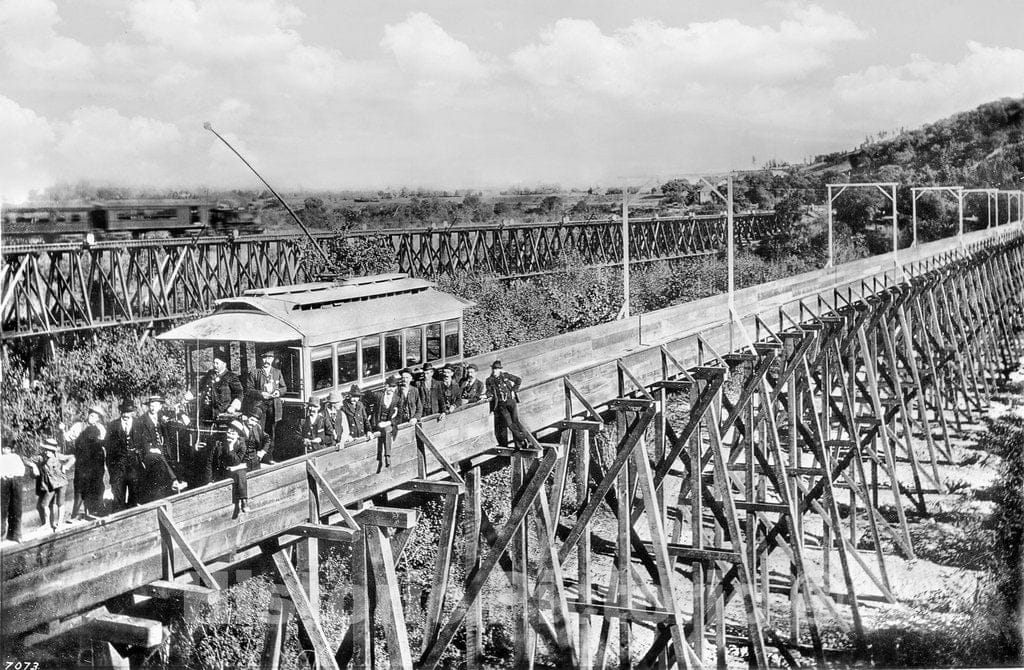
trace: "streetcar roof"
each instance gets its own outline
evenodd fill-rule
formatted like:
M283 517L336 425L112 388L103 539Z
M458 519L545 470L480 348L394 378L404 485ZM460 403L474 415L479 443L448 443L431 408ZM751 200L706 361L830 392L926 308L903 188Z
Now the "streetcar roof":
M235 340L274 343L298 341L307 346L315 346L442 320L457 318L473 303L437 290L430 281L409 278L403 274L391 274L334 282L320 282L246 291L242 296L218 300L214 313L159 335L160 339L176 340L223 341Z

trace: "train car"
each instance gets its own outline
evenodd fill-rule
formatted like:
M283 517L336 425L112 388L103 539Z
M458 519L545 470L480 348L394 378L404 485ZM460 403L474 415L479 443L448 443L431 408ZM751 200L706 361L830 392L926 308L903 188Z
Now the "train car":
M230 350L230 368L244 380L248 372L255 370L264 351L274 350L287 390L282 397L283 417L275 429L275 459L280 460L303 453L298 428L308 399L323 401L332 390L347 391L353 383L365 390L382 387L387 376L423 363L458 364L463 360L463 312L474 304L436 289L431 282L396 273L330 282L321 282L248 290L241 296L219 300L213 313L159 335L159 339L183 342L186 355L186 375L196 396L201 376L211 368L214 350ZM216 426L203 426L192 410L192 423L199 432L216 430Z
M262 232L258 219L253 212L210 201L172 199L141 199L69 204L42 203L15 207L3 206L2 233L5 239L21 242L46 242L80 239L92 234L95 239L129 237L135 239L152 234L167 234L173 238L204 233L217 234L231 233L254 234Z

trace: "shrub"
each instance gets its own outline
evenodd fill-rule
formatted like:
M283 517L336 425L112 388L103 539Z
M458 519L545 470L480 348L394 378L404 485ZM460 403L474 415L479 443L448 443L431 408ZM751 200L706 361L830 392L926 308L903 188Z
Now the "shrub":
M87 406L96 403L112 408L123 398L135 399L156 392L173 395L183 391L182 352L180 343L168 343L150 338L138 345L138 337L128 329L113 329L98 332L94 338L83 337L66 347L55 347L53 357L32 375L24 362L13 355L3 361L3 378L0 382L0 397L4 410L3 439L12 441L20 453L31 454L40 438L54 435L61 420L68 424L83 417Z

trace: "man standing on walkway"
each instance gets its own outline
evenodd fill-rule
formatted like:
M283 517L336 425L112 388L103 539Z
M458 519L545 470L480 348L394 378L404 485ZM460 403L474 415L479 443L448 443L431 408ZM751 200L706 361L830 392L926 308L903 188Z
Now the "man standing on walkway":
M0 525L2 525L0 537L17 543L21 542L22 494L23 481L27 468L36 473L36 468L30 461L15 453L9 439L2 446L2 454L0 454Z
M112 511L117 512L127 507L131 485L130 478L137 459L142 456L136 452L131 437L135 411L135 404L127 398L119 406L120 417L110 421L107 426L106 462L113 499ZM134 491L130 496L134 500Z
M492 372L485 382L486 394L490 402L490 409L494 416L494 433L499 447L506 448L508 444L508 431L511 430L516 447L522 449L527 447L527 441L526 436L519 423L518 410L518 391L522 382L521 378L515 375L503 371L501 360L496 360L492 365Z
M238 412L241 408L243 389L241 382L236 374L228 369L230 354L227 349L216 349L213 356L213 367L202 378L199 385L199 420L209 423L216 421L221 414Z
M281 396L288 391L281 372L274 364L276 357L275 351L269 350L261 355L262 367L251 371L246 375L245 386L246 393L254 397L259 397L263 412L263 430L265 434L273 438L275 434L275 425L281 420L282 412L282 405Z

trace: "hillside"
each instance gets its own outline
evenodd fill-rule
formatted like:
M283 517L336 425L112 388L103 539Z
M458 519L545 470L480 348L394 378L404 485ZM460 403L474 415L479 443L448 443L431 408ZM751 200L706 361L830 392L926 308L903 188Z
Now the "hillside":
M975 109L851 150L820 156L815 162L816 171L850 171L859 181L874 178L899 181L916 185L941 184L959 184L967 187L988 186L1008 189L1019 188L1024 170L1024 98L1006 98L984 104Z

